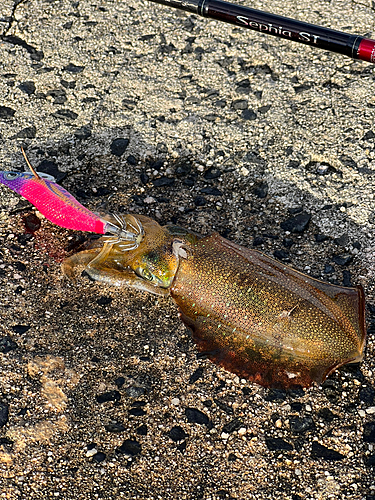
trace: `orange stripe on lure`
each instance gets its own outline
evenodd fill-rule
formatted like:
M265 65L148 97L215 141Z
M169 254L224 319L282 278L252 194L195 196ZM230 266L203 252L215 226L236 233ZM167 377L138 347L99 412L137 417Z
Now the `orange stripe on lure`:
M0 172L0 182L25 198L33 204L48 220L57 225L64 228L103 234L109 233L114 235L113 242L125 242L129 244L127 249L132 249L138 246L143 237L143 230L141 226L131 227L131 231L127 230L125 219L120 216L115 215L108 220L91 211L78 202L69 192L55 182L53 177L36 171L29 162L23 149L22 152L31 172Z

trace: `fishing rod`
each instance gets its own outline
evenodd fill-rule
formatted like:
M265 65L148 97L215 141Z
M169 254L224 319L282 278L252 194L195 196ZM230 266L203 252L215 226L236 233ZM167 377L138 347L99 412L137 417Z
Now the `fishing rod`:
M334 52L365 61L375 63L375 40L318 26L308 23L238 5L219 0L149 0L153 2L180 9L205 17L225 22L260 32Z

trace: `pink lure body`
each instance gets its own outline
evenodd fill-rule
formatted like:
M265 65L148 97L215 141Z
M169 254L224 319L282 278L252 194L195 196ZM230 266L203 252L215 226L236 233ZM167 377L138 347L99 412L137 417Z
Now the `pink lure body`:
M40 173L36 175L28 172L0 172L0 182L30 201L48 220L59 226L69 229L92 232L100 234L106 234L108 227L108 222L82 205L67 191L52 180L53 178Z

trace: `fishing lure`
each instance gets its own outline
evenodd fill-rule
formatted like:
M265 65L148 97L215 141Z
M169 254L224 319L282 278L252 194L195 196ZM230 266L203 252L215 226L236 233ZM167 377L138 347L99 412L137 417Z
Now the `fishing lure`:
M28 200L49 220L59 226L69 229L112 235L105 237L108 244L119 243L123 250L132 250L138 246L143 237L143 228L133 216L122 216L117 214L101 216L91 211L78 202L67 190L57 184L52 176L36 171L29 162L23 149L22 150L25 160L32 172L0 172L0 182Z
M169 295L178 306L181 319L192 331L199 350L215 363L236 374L267 387L311 386L315 382L319 384L331 373L341 365L362 360L366 334L364 310L365 304L363 287L347 288L322 282L299 272L257 251L246 249L227 240L216 233L204 238L178 226L162 226L145 216L135 215L146 234L137 248L124 253L117 243L109 244L104 241L104 248L93 248L69 257L62 264L63 273L74 280L76 267L83 265L90 278L110 284L134 288L160 295ZM95 243L101 246L101 239Z

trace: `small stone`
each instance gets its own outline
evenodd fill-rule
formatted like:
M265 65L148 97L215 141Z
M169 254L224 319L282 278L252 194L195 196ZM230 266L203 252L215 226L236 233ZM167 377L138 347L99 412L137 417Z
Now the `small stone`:
M203 177L208 180L213 179L219 178L222 172L218 167L214 166L211 166L203 175Z
M198 367L190 377L189 380L189 384L193 384L194 383L202 377L203 373L204 372L203 367Z
M336 451L326 447L322 445L316 441L313 441L312 446L312 452L311 454L313 458L322 458L326 460L331 460L335 461L337 460L341 460L345 458L345 455L342 454Z
M237 110L246 110L248 107L248 101L244 99L239 99L232 102L232 107Z
M23 221L25 225L25 229L32 234L38 230L39 230L41 226L41 222L39 218L34 214L30 214L25 217L24 217Z
M259 183L254 187L253 191L255 195L256 196L261 199L266 198L268 194L268 183L265 181L263 181Z
M97 453L97 449L94 447L89 449L88 449L86 453L86 457L89 458L93 456Z
M227 440L228 439L230 435L228 433L222 432L221 437L223 440Z
M92 130L90 125L83 125L74 132L75 137L80 140L85 140L92 136Z
M133 408L132 407L129 411L129 415L136 416L143 416L147 414L146 411L141 408L137 407Z
M284 230L293 233L302 233L307 227L311 219L311 215L304 212L302 212L291 218L284 221L280 223L280 227Z
M324 271L325 274L332 274L334 272L334 268L333 266L329 264L325 264Z
M306 417L291 417L289 421L290 428L292 432L297 433L304 433L311 430L315 429L315 425L313 420L312 417L308 416Z
M122 454L132 457L137 455L141 453L141 446L139 442L135 440L128 439L124 441L120 447L116 448L116 452Z
M98 305L102 306L109 305L112 301L113 299L110 297L103 296L96 300Z
M178 426L174 426L169 432L168 435L174 442L178 442L183 440L188 436L185 432L182 427Z
M51 115L54 116L56 118L60 119L75 120L78 118L78 114L73 111L69 109L60 109Z
M116 401L120 401L121 397L121 395L118 391L114 390L100 394L95 396L98 403L103 404L101 403Z
M344 266L348 265L353 259L353 256L349 254L344 254L336 255L338 254L334 255L333 255L332 259L334 263L338 264L336 265Z
M315 241L318 243L324 242L328 240L329 238L329 237L323 234L317 233L318 234L314 234Z
M264 238L258 236L256 237L255 237L253 241L253 245L254 247L259 246L263 244L264 244L265 241Z
M180 399L178 398L172 398L171 403L174 406L178 406L180 403Z
M223 426L222 432L228 434L230 434L240 429L243 425L243 424L238 418L234 418L233 420Z
M185 414L189 423L193 423L201 425L209 425L210 421L207 415L197 409L189 407L185 409Z
M15 325L11 327L14 332L22 335L23 334L27 332L31 327L28 325Z
M113 433L119 433L125 431L125 429L124 425L118 422L110 422L104 426L106 430L107 431Z
M176 179L163 176L152 180L153 185L156 187L169 187L174 185Z
M106 454L102 452L96 452L92 457L95 462L99 463L103 462L106 458Z
M366 413L372 415L370 414L375 414L375 406L371 406L373 407L370 407L366 409Z
M136 433L139 435L147 435L148 429L146 424L144 424L140 426L136 429Z
M214 187L204 187L206 188L202 188L200 192L203 194L211 195L216 196L222 196L223 194L220 190Z
M122 156L123 152L124 153L128 146L130 141L126 138L117 138L112 141L112 142L110 146L110 150L112 154L118 157Z
M257 114L251 109L246 109L242 111L242 117L244 120L248 120L251 121L256 119L257 118Z
M245 427L241 427L238 431L238 435L240 436L244 436L246 434L247 430Z
M318 412L318 416L327 422L330 422L334 420L335 416L335 415L332 411L325 407L325 408L320 409Z
M372 422L366 422L364 426L363 427L363 441L366 443L375 443L375 420Z
M79 66L72 63L70 63L62 69L65 71L67 71L75 74L79 73L83 71L85 67L83 66Z
M288 442L287 442L281 438L265 438L266 445L269 450L272 451L292 451L293 449L293 445Z
M284 250L280 249L276 249L273 253L273 254L275 258L280 260L289 261L290 259L290 257L289 253Z
M16 112L15 110L9 107L0 105L0 119L5 119L12 118Z
M371 455L365 460L365 465L369 467L375 466L375 454Z
M35 84L33 81L26 81L21 83L20 83L19 87L21 91L27 94L27 95L31 95L35 93L36 89Z
M10 336L6 336L1 338L0 339L0 353L6 354L7 353L11 351L16 349L18 347L16 342L12 340Z
M198 196L194 199L194 203L197 207L204 206L207 204L207 200L202 196Z
M20 138L27 138L32 139L36 137L36 128L35 126L31 126L23 129L18 132L15 137Z
M8 421L9 417L9 406L7 403L3 402L0 401L0 428L4 426L5 426Z

